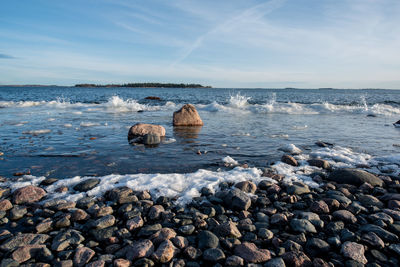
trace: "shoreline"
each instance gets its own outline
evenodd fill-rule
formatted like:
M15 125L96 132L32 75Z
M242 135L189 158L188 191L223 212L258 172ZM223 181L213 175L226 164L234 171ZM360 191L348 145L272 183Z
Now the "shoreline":
M200 191L201 195L184 204L173 197L153 196L146 190L136 191L125 186L111 188L97 197L83 196L99 184L95 178L82 180L71 188L60 186L59 191L71 190L82 192L82 198L72 201L52 199L47 190L57 181L50 179L42 180L38 186L26 186L11 192L10 187L0 189L1 204L0 257L4 266L15 266L16 262L30 266L98 266L150 266L171 263L175 266L208 266L216 264L231 266L257 263L269 266L362 266L368 263L377 266L399 266L400 252L399 238L400 232L400 182L387 176L368 176L357 174L360 169L350 169L353 174L347 181L355 184L337 183L331 180L347 176L343 174L334 176L335 170L329 170L326 174L314 175L313 180L322 186L313 188L301 182L286 183L283 176L269 170L263 172L255 183L244 179L238 183L232 181L218 183L218 191L204 185ZM367 179L367 184L355 179Z

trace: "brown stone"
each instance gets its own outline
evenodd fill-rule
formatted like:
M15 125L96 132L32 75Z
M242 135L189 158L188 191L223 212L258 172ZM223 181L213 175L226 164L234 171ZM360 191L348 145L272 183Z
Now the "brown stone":
M289 155L283 155L281 159L282 162L292 166L298 166L298 162L297 161L293 156Z
M83 210L81 209L77 209L73 211L71 218L72 221L82 221L87 220L91 217Z
M152 240L153 244L157 245L162 242L166 240L169 240L175 237L176 236L176 232L173 229L169 228L162 228L162 229L158 231L149 238Z
M106 263L104 260L97 260L92 262L91 262L85 265L85 267L104 267Z
M313 212L321 214L328 214L329 212L329 207L326 203L325 201L321 200L317 201L314 201L310 206L310 210Z
M10 210L13 206L11 202L7 199L4 199L0 201L0 211L5 211Z
M360 244L353 242L348 241L344 243L341 248L341 253L342 253L344 257L354 260L361 263L365 264L368 262L365 256L364 255L364 246Z
M127 221L126 226L129 231L131 231L138 228L142 227L144 224L144 222L140 215L138 215Z
M52 230L52 226L53 222L51 218L46 218L46 219L42 221L38 224L37 224L35 228L38 234L39 233L44 233L48 232Z
M20 204L37 202L38 201L43 198L46 194L45 190L42 189L42 188L30 185L31 186L27 186L17 189L14 193L13 198L13 202L16 204Z
M236 255L244 259L246 262L251 263L260 263L268 261L271 257L270 251L266 249L260 249L253 243L245 242L241 244L236 246L234 250L235 255Z
M24 262L30 259L39 251L44 248L45 248L45 245L25 245L27 246L20 247L13 252L11 256L13 260L18 261L16 262L20 263Z
M113 263L114 267L128 267L132 264L131 263L130 261L125 259L119 258L120 259L115 259Z
M200 117L196 109L193 105L189 104L185 104L181 109L173 113L173 125L176 126L202 126L203 122Z
M89 262L95 254L95 253L92 249L85 247L81 247L76 249L73 261L74 262L74 266L82 267L83 266Z
M151 256L154 250L154 246L152 242L150 240L146 239L146 240L137 241L132 244L129 248L127 254L127 259L130 260L134 260L140 258L147 257Z
M228 237L239 238L242 236L236 225L232 222L228 221L230 222L226 222L220 225L215 228L215 232L219 235L224 237Z
M249 193L250 193L254 194L257 188L257 187L253 182L249 181L243 181L236 184L235 183L235 187L239 189L244 192Z
M284 253L282 257L287 266L296 267L311 266L312 264L310 259L304 252L298 251L292 251L290 252Z
M340 220L346 223L348 223L353 224L357 222L357 218L349 211L345 210L338 210L332 213L333 217L337 220Z
M153 253L152 258L158 262L162 263L166 263L170 261L173 257L175 253L176 249L171 241L167 240L164 240L159 246L157 250Z
M165 129L163 126L150 124L139 123L134 125L129 129L128 136L128 140L139 137L143 137L145 135L150 134L160 136L160 137L165 136Z

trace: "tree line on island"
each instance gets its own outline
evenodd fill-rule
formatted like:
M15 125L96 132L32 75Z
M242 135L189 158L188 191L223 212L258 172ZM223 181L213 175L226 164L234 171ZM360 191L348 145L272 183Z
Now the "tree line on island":
M75 87L123 87L142 88L211 88L211 86L205 86L198 84L189 84L179 83L181 84L173 83L129 83L125 84L108 84L104 85L92 84L76 84Z

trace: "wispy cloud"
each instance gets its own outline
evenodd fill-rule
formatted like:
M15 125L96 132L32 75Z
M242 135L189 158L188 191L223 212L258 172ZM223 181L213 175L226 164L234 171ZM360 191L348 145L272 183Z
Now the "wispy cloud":
M208 36L216 34L219 32L224 32L230 28L234 28L244 22L250 20L254 21L259 19L276 9L280 7L286 0L271 0L269 1L255 5L249 8L219 24L212 28L212 29L201 35L192 43L188 46L180 57L171 64L171 68L172 67L181 62L185 60L195 50L201 46L203 42Z
M0 59L15 59L15 57L11 56L12 55L4 54L0 53Z

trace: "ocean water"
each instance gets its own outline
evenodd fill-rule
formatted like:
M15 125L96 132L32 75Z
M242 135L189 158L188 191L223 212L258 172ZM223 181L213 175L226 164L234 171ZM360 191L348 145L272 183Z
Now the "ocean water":
M0 153L0 175L10 177L17 172L30 171L31 175L20 179L36 183L47 177L63 178L65 183L73 184L87 176L111 177L115 184L127 184L139 181L150 189L160 189L160 181L182 181L176 190L166 187L163 193L190 192L193 188L189 184L199 184L208 178L214 181L225 179L259 178L259 169L271 166L291 180L300 179L316 186L308 175L316 169L306 163L307 158L317 157L327 159L336 167L350 167L362 164L370 166L370 171L397 175L400 163L400 128L393 127L392 123L400 119L400 90L266 89L211 89L123 88L23 87L0 87ZM157 147L134 146L128 143L127 137L128 129L137 122L160 124L166 128L166 139ZM186 128L173 128L171 115L185 103L190 103L195 105L204 123L204 127ZM283 154L297 149L300 167L295 168L278 161ZM334 147L320 148L314 144L319 140L334 144ZM251 168L247 170L239 168L231 170L233 166L247 163ZM161 100L145 100L146 96L159 96Z

